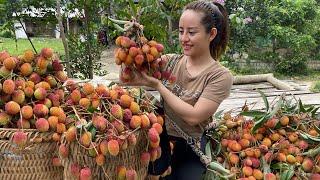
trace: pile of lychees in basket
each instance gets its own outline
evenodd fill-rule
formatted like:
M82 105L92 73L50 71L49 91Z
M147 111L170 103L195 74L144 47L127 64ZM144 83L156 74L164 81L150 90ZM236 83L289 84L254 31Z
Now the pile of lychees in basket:
M56 166L62 165L69 170L71 176L75 178L95 178L96 169L102 169L105 173L109 162L106 162L108 158L119 155L128 148L132 148L142 142L137 142L138 137L145 136L144 150L135 156L140 158L141 166L146 167L149 161L154 161L162 154L159 145L160 139L159 135L162 131L163 119L156 111L150 99L142 89L121 87L115 84L111 85L95 84L88 82L77 82L68 78L58 57L53 52L52 48L43 48L40 54L35 54L32 50L28 50L19 56L12 56L5 51L0 52L0 61L1 65L0 72L1 79L0 88L0 128L11 128L20 129L13 135L13 141L20 150L35 142L27 136L24 129L35 129L41 133L52 133L52 140L57 142L58 146L57 156L53 161ZM134 167L127 167L119 164L107 172L109 177L128 178L132 177L136 179L138 175ZM86 151L83 155L90 157L97 166L93 166L84 161L75 158L75 154L79 154L80 150L71 148L72 144L76 144Z

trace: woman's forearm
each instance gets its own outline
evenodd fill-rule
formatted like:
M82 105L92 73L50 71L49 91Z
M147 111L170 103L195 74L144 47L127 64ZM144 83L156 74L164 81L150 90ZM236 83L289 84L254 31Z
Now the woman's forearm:
M195 125L199 123L199 119L196 116L195 108L191 105L185 102L178 97L174 94L168 89L161 83L161 82L157 84L156 88L158 92L159 92L163 99L170 108L174 109L175 113L177 113L187 124L191 125Z

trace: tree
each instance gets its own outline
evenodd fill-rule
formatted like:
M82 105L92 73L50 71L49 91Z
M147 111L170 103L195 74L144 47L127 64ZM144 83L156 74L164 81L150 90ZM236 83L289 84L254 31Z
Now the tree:
M226 2L226 7L229 9L231 22L231 37L230 52L247 52L255 58L263 59L267 59L275 65L277 71L286 74L292 74L303 71L306 71L306 63L307 59L311 58L313 50L316 48L316 41L317 33L319 33L319 3L313 0L279 0L275 1L263 0L254 1L246 0L230 0ZM249 51L253 49L255 51Z
M181 14L183 8L187 3L193 0L168 0L160 1L156 0L152 1L148 0L141 0L135 5L132 0L130 1L124 0L120 0L111 4L111 8L114 13L113 16L114 18L119 19L130 20L134 15L140 24L144 25L144 35L149 39L155 39L165 45L166 52L179 52L180 50L178 40L178 21ZM114 30L112 36L115 37L122 33Z

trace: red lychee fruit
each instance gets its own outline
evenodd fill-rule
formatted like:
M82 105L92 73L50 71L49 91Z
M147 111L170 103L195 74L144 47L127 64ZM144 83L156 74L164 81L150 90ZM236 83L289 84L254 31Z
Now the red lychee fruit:
M27 134L21 131L18 131L14 133L13 137L12 141L13 139L13 143L14 143L20 147L22 147L26 145L27 141L28 137L27 139Z

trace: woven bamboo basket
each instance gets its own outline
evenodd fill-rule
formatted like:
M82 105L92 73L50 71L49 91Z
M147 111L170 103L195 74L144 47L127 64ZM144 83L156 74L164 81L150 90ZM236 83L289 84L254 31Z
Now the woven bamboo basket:
M103 166L98 166L95 161L95 158L89 157L86 149L81 146L78 142L74 142L68 145L69 152L69 156L66 158L62 158L62 163L64 167L64 178L67 180L75 180L77 179L71 172L70 168L71 164L76 163L82 166L89 167L92 172L92 179L97 180L113 180L117 179L117 166L124 166L136 170L139 180L144 180L147 175L147 166L142 164L140 158L142 152L146 150L148 144L147 140L146 133L142 131L135 132L137 140L137 144L133 147L128 147L126 150L122 151L116 156L106 155L106 164Z
M55 154L56 148L56 143L49 140L51 135L48 133L40 133L33 129L24 129L23 131L27 134L29 142L25 148L19 149L16 145L12 143L12 138L14 133L20 129L12 129L0 128L0 179L7 180L61 180L63 179L63 167L55 167L52 163L52 159ZM40 142L36 142L40 138L43 140Z

